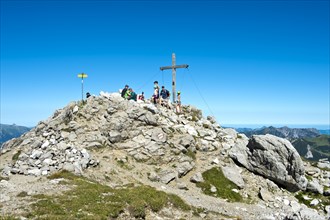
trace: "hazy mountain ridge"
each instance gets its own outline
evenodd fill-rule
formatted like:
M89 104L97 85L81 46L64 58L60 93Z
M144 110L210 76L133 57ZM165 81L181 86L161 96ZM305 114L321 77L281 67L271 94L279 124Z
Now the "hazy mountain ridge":
M249 137L253 135L259 135L270 134L291 140L291 139L306 138L313 138L318 136L321 134L320 131L315 128L290 128L285 126L283 127L278 128L271 126L267 127L264 127L255 129L245 128L237 128L236 131L243 133Z
M301 156L305 157L307 159L314 161L318 161L321 159L327 158L330 162L330 136L328 135L320 135L320 136L313 138L302 138L296 139L291 141L293 145ZM307 156L307 154L309 150L311 154L308 154L311 156Z
M0 149L2 144L3 143L13 138L19 137L20 136L26 132L30 131L31 129L31 128L23 126L15 125L16 124L10 125L4 124L0 124Z

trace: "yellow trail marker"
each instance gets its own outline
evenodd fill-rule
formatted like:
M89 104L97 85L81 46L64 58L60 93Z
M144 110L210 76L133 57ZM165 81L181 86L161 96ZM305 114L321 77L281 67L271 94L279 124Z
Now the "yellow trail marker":
M82 80L82 102L83 100L83 92L84 94L83 89L83 79L88 77L88 75L84 73L80 73L82 74L78 74L78 78L81 78Z
M87 74L83 73L82 74L78 74L78 77L81 78L87 78L89 76Z

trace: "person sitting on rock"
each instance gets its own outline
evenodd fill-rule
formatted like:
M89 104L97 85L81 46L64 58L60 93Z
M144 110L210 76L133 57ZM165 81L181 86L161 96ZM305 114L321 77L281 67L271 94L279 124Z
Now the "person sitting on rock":
M124 95L124 98L128 100L130 98L131 94L131 90L129 89L127 89Z
M121 93L121 97L123 97L124 99L127 89L128 91L129 86L127 85L125 85L124 89L122 89Z
M129 88L130 94L129 98L128 99L128 100L132 100L137 101L137 95L133 90L132 88Z
M140 93L137 98L137 100L144 101L145 100L144 93L143 91L141 95Z

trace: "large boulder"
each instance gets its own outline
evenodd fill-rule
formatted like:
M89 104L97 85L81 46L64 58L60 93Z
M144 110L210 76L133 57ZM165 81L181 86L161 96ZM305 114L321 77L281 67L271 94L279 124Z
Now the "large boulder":
M250 140L248 145L249 153L249 163L251 168L256 172L270 179L291 191L296 191L300 189L305 190L307 185L307 180L304 175L305 171L304 168L303 163L298 153L288 140L271 135L254 135Z
M288 140L267 134L268 135L254 135L249 141L246 147L244 148L240 145L235 145L229 155L238 163L245 167L249 170L265 177L273 181L279 185L291 191L305 190L307 185L307 180L304 175L305 170L304 169L303 163L298 153ZM234 154L237 152L237 147L239 147L240 157Z

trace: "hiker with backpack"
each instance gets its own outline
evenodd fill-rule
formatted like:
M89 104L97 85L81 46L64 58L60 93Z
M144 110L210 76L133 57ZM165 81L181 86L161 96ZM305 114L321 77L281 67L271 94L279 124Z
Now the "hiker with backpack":
M162 89L160 93L160 103L162 106L169 107L169 101L170 93L167 89L166 90L164 86L162 86Z

